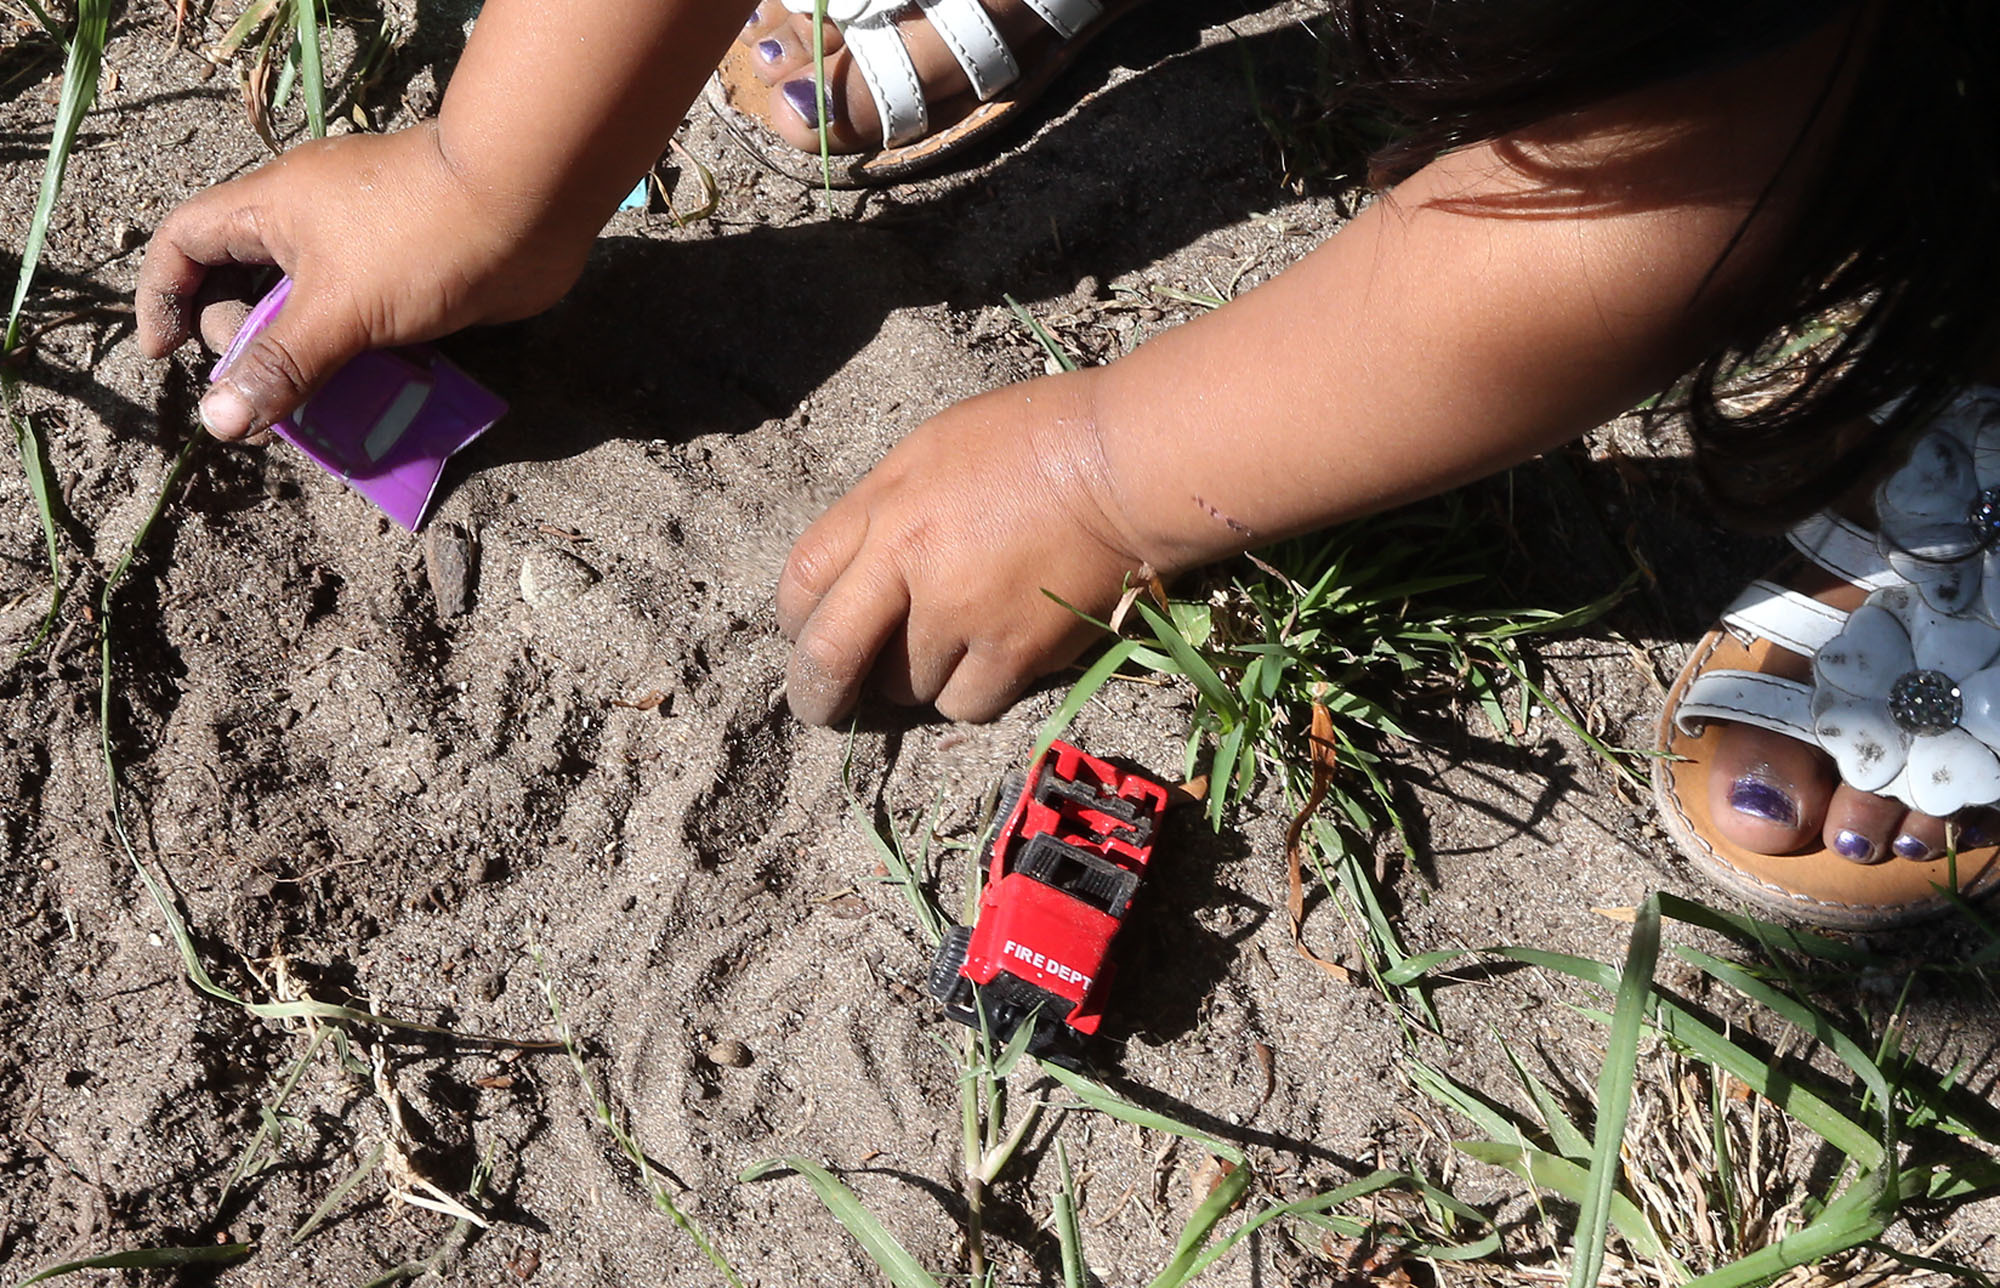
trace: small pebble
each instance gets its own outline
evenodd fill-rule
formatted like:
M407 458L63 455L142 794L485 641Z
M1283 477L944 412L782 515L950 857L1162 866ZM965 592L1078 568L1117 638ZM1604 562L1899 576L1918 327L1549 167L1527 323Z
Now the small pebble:
M559 607L571 603L585 593L599 578L595 570L575 556L563 551L543 549L532 551L523 559L520 574L521 597L531 608L542 610Z
M741 1041L734 1039L724 1039L713 1044L706 1053L710 1062L720 1067L741 1068L748 1066L754 1058L749 1048Z
M438 523L429 530L424 540L424 562L426 574L441 617L459 616L469 612L473 603L473 543L463 528L451 523Z

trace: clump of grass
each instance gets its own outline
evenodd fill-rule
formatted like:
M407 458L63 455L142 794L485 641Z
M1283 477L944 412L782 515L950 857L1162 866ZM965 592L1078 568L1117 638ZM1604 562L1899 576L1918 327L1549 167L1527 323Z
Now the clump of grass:
M1956 1073L1932 1071L1885 1036L1872 1052L1809 1000L1763 977L1792 972L1783 951L1857 966L1870 956L1850 945L1662 894L1636 910L1632 950L1622 971L1585 958L1516 946L1426 953L1388 975L1395 986L1470 956L1496 957L1556 972L1616 995L1614 1013L1581 1012L1611 1024L1611 1038L1598 1083L1596 1133L1591 1145L1546 1087L1517 1060L1516 1074L1543 1121L1537 1125L1414 1060L1406 1064L1418 1086L1439 1103L1487 1132L1487 1139L1455 1143L1469 1156L1505 1169L1578 1205L1569 1282L1596 1284L1605 1264L1608 1230L1615 1229L1630 1252L1617 1281L1737 1288L1862 1252L1932 1270L1940 1264L1877 1244L1888 1227L1912 1205L1935 1213L2000 1188L2000 1113L1956 1086ZM1682 944L1667 945L1672 954L1758 1009L1757 1031L1777 1025L1822 1050L1848 1071L1844 1083L1758 1049L1654 986L1652 973L1661 917L1720 933L1766 956L1749 966ZM1840 1161L1821 1191L1798 1194L1776 1180L1776 1160L1762 1152L1765 1106L1790 1130L1810 1132ZM1650 1067L1669 1071L1666 1078L1640 1081L1636 1056L1642 1029L1660 1045ZM1638 1096L1651 1131L1628 1134L1627 1110ZM1686 1094L1682 1075L1692 1070L1710 1090L1705 1102ZM1689 1108L1706 1111L1707 1123L1689 1127Z
M295 95L299 98L308 137L324 138L328 132L330 89L361 86L393 45L391 31L386 21L378 21L372 41L367 41L338 85L330 85L325 68L325 36L332 15L326 0L251 0L206 56L217 66L239 59L238 76L246 113L254 130L273 152L281 152L279 114ZM356 123L366 126L366 118L356 115Z

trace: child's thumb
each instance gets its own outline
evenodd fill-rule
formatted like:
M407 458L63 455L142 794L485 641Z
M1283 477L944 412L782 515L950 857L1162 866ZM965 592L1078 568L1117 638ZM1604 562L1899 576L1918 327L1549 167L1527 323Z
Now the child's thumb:
M296 287L284 310L221 373L199 404L198 413L203 426L218 439L233 440L264 429L295 411L323 382L368 345L358 325L316 315Z

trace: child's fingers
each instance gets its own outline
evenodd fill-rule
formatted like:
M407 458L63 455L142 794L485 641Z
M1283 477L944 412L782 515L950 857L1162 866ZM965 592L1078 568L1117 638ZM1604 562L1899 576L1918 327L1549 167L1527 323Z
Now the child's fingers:
M953 720L980 723L994 719L1014 703L1025 689L1040 673L1039 667L1000 657L974 646L961 657L949 680L935 698L934 704L939 713Z
M1072 662L1100 634L1096 627L1044 601L1026 612L1033 619L1022 632L999 639L972 638L933 703L938 711L953 720L981 723L995 718L1012 705L1032 682Z
M919 628L913 620L894 632L878 653L872 671L877 692L887 701L903 706L932 704L944 689L965 651L963 640L955 633L947 639L940 639Z
M808 723L826 725L840 718L853 706L879 652L906 619L911 606L907 586L890 564L852 565L819 602L796 637L787 675L787 698L794 715Z
M198 295L211 269L226 264L270 265L280 259L269 239L258 206L246 203L233 184L209 190L184 204L154 233L141 266L135 296L139 344L148 357L163 357L189 338L195 325Z
M226 351L246 319L251 307L248 301L240 298L226 297L203 301L198 308L198 333L204 344L210 349L218 353Z
M844 497L812 523L793 544L776 588L777 621L785 637L797 641L824 595L830 591L857 555L867 530L866 507Z
M327 308L308 280L298 280L279 315L224 370L198 406L202 423L215 437L231 441L264 429L294 411L328 377L368 346L368 339L358 319L349 311Z

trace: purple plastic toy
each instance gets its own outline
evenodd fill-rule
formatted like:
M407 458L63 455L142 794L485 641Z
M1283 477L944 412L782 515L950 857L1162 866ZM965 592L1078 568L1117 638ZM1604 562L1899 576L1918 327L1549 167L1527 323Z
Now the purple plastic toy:
M507 404L427 345L362 353L343 367L291 417L272 424L272 431L372 501L400 526L417 531L435 493L446 461L480 436L506 412ZM280 311L293 285L288 277L281 280L253 309L210 376L216 380Z

